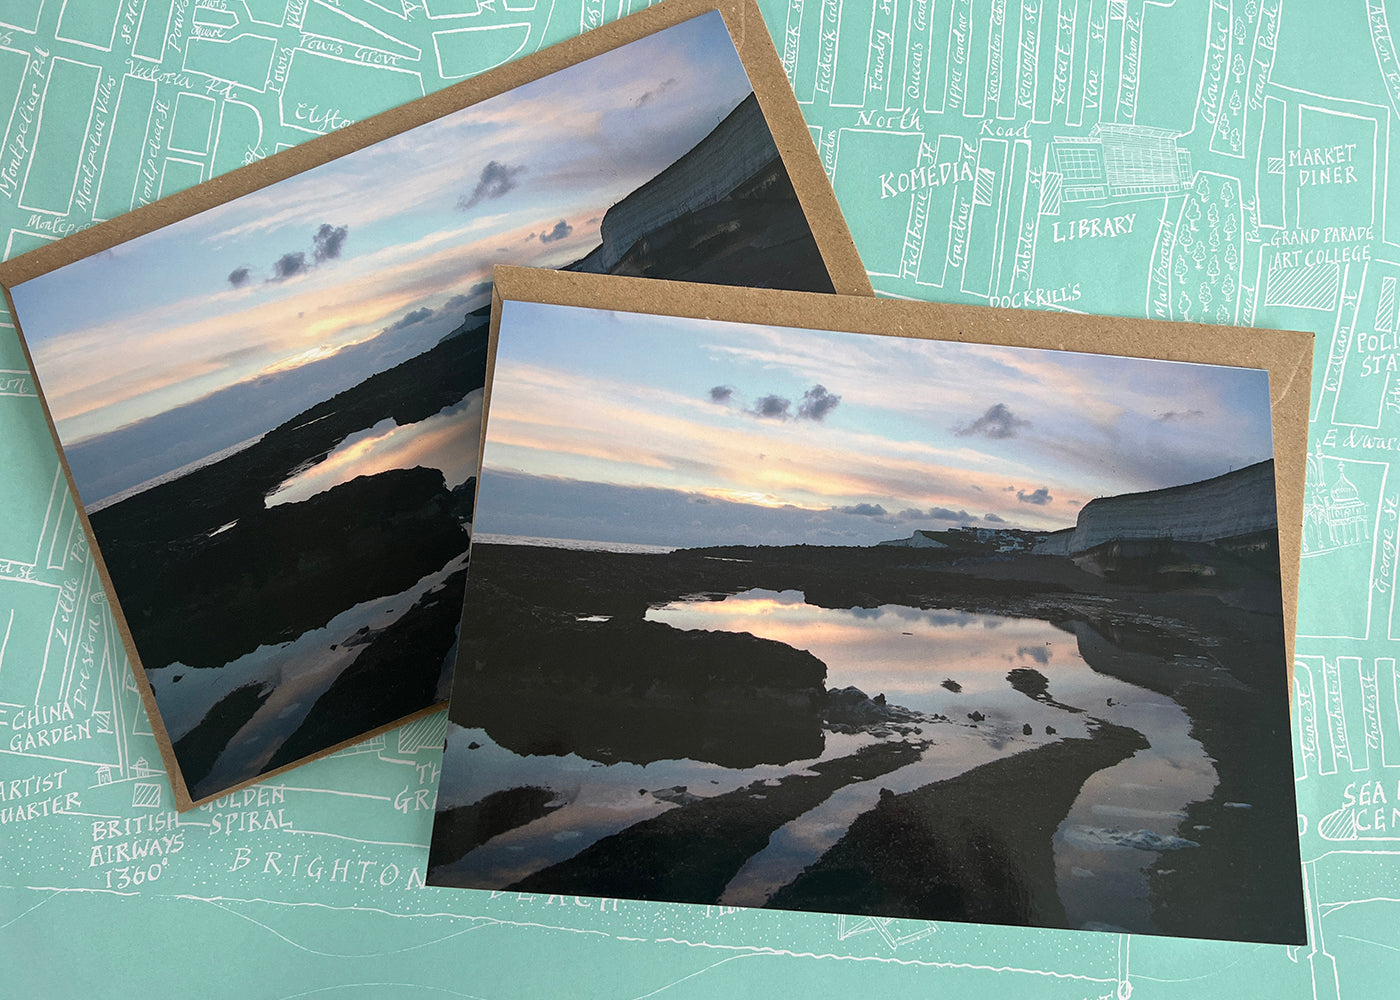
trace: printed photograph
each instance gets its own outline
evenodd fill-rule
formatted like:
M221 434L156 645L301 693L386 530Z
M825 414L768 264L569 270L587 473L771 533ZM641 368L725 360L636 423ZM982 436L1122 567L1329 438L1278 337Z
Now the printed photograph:
M713 12L676 25L11 288L17 319L123 615L191 800L202 800L444 700L460 616L475 487L493 264L504 261L592 272L822 291L833 285L722 15Z
M501 305L464 620L427 879L431 885L1269 942L1303 941L1268 371L1263 370L606 311L507 298Z

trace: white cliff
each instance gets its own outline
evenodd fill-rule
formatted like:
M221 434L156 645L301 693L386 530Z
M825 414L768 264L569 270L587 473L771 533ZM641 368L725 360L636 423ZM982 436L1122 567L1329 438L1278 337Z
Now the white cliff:
M1268 460L1206 480L1152 491L1097 498L1081 508L1075 529L1054 533L1034 548L1035 554L1076 555L1109 541L1168 539L1180 542L1212 542L1277 529L1273 460Z

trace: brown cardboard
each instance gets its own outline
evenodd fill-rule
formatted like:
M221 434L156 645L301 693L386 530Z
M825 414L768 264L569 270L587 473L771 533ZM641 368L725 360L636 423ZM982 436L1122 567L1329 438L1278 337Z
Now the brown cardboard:
M758 8L752 0L666 0L660 4L461 83L223 175L0 264L0 280L30 368L35 371L39 394L70 490L77 501L78 492L44 393L42 372L37 372L10 289L17 285L235 199L620 46L716 9L722 14L749 77L836 292L870 296L872 290ZM173 788L177 809L184 811L418 717L442 706L429 706L296 761L195 800L175 759L169 737L87 514L79 500L78 513L112 609Z
M1263 369L1269 371L1273 418L1275 475L1278 506L1286 641L1291 672L1297 603L1307 445L1307 416L1314 336L1310 333L1062 313L923 303L888 299L833 298L805 293L692 285L497 266L494 279L491 352L488 358L486 396L487 422L501 301L509 299L738 322L1084 352Z

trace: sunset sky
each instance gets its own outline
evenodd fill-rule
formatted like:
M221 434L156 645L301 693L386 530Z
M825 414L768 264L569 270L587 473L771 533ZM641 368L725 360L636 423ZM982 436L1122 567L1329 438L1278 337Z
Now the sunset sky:
M1272 456L1267 375L1264 371L647 316L513 301L505 304L491 398L476 530L488 533L677 545L759 542L861 544L959 524L1054 529L1072 525L1081 506L1092 498L1198 481Z
M64 445L73 445L238 385L292 371L312 371L313 363L390 332L397 339L388 359L375 355L375 371L430 347L471 309L489 301L485 283L495 262L556 266L573 261L597 245L599 218L611 204L659 172L706 135L752 89L720 17L716 12L679 25L14 288L18 316ZM258 405L227 406L207 420L222 436L192 443L176 466L267 430L277 423L322 397L306 385L281 379L276 396L295 403L291 413L260 415Z

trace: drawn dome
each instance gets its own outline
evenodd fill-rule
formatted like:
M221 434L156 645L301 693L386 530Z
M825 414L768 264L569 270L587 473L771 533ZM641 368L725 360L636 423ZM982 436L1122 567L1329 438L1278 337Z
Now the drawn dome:
M1343 465L1339 470L1338 477L1330 491L1334 503L1339 504L1360 503L1359 492L1345 475Z

